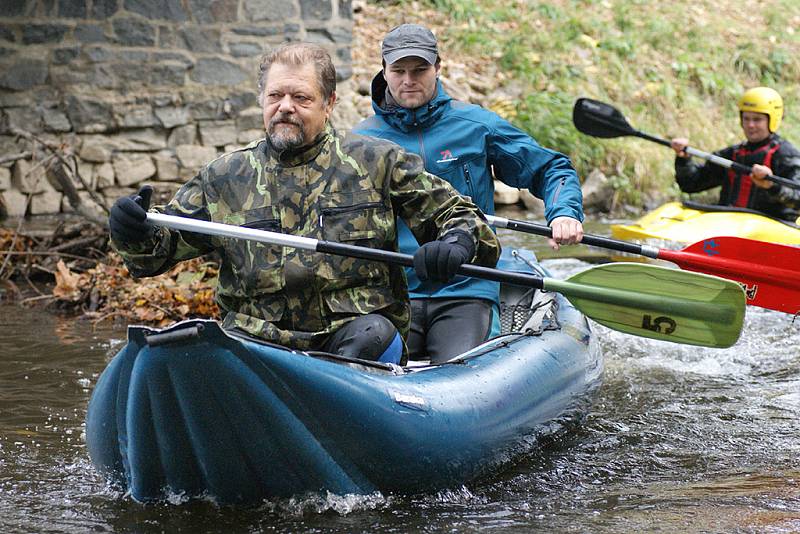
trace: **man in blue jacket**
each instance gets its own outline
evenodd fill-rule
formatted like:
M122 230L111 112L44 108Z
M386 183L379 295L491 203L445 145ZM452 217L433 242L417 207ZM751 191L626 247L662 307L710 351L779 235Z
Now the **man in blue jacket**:
M383 68L372 81L373 116L363 121L354 129L358 132L390 140L422 157L426 170L447 180L462 194L468 196L485 213L494 214L493 176L512 187L528 189L545 202L545 216L554 234L549 244L556 250L562 244L573 244L581 241L583 215L580 182L576 172L566 156L542 147L532 138L491 111L452 99L444 90L438 78L441 65L436 38L428 28L416 24L404 24L391 30L382 43ZM408 341L410 359L430 358L433 363L443 362L477 345L499 332L499 285L494 282L458 276L445 285L424 279L411 269L406 269L412 306L412 323ZM398 220L398 238L401 251L412 255L419 246L411 232Z

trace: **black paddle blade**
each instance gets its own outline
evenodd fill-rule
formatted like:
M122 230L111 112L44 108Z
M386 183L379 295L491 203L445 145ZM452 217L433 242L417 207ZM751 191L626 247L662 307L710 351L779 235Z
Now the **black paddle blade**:
M620 112L611 105L587 98L579 98L575 103L573 110L573 121L576 128L582 133L601 138L612 138L629 135L633 135L637 133Z

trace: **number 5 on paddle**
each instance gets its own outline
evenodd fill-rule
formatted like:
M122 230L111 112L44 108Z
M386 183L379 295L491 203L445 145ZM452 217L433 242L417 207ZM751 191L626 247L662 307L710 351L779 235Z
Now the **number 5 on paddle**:
M629 263L611 263L594 267L573 276L567 280L545 279L544 288L563 293L580 310L595 321L616 330L648 338L712 347L728 347L736 343L741 333L745 312L745 295L739 284L717 277L657 266Z

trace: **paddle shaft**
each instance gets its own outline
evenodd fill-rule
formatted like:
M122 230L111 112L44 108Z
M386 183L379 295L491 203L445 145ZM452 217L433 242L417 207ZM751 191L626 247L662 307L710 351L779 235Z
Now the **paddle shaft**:
M800 288L800 275L796 272L788 269L765 264L755 256L752 261L746 261L728 258L724 256L703 254L684 250L662 249L647 245L642 245L599 236L585 234L580 242L588 245L672 262L682 267L728 278L761 280L782 283L792 288ZM530 222L514 220L496 216L486 215L487 221L494 226L552 238L552 229L545 225ZM783 246L758 242L765 252L772 251ZM716 240L731 239L726 237L716 238Z
M741 173L750 174L752 171L752 166L745 165L719 156L714 154L702 151L692 147L687 146L684 150L687 154L704 159L725 168L731 168ZM633 130L632 135L666 146L671 147L671 142L665 139L653 136L637 130ZM774 175L764 177L773 182L795 189L800 189L800 184L789 179Z
M727 278L741 279L744 275L745 279L764 280L786 280L787 269L779 269L772 266L760 264L755 257L753 262L746 262L713 255L705 255L692 252L662 249L647 245L642 245L599 236L585 234L580 242L587 245L673 262L683 268L721 276ZM499 227L548 237L552 237L552 228L545 225L530 222L514 220L496 216L486 215L487 221L491 224ZM795 276L791 278L800 281L800 277ZM798 285L793 280L792 285ZM771 246L765 243L765 247Z
M147 219L155 224L175 229L225 237L244 239L276 245L285 246L324 253L390 263L413 267L413 256L397 252L345 244L274 232L155 213L147 213ZM470 264L465 264L459 267L458 274L521 286L544 289L544 282L542 278L527 274L511 272Z
M779 269L763 265L757 262L747 262L711 255L705 255L684 251L661 249L651 246L632 243L599 236L584 234L581 243L602 248L643 256L654 259L660 259L672 262L680 266L720 275L736 275L741 277L744 272L755 278L767 280L778 278L783 280L789 277L776 275L779 270L783 274L787 269ZM544 225L530 222L514 220L496 216L486 215L487 221L495 226L552 238L552 228ZM792 279L800 283L800 276L791 276ZM762 243L767 248L772 246L767 243Z
M616 240L609 238L584 234L581 243L589 245L632 254L641 255L654 259L658 257L659 250L655 247ZM552 229L545 225L529 222L509 219L502 217L486 215L487 221L491 224L499 227L547 237L552 237Z

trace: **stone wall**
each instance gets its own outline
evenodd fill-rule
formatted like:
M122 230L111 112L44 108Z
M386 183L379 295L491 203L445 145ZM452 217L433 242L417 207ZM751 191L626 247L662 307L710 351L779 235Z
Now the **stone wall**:
M90 205L93 198L105 198L108 204L121 195L136 191L140 183L152 183L164 199L213 157L263 135L261 112L255 99L259 56L280 42L301 40L320 43L332 53L340 81L351 77L352 6L349 0L0 0L0 215L16 216L58 213L71 210L58 182L48 182L43 165L57 153L76 166L79 195Z

